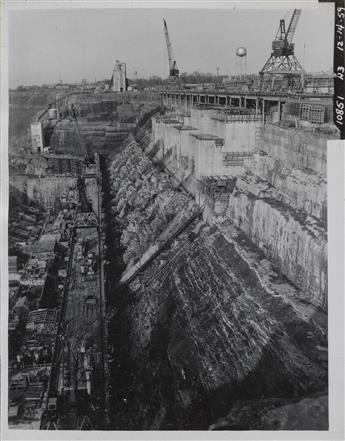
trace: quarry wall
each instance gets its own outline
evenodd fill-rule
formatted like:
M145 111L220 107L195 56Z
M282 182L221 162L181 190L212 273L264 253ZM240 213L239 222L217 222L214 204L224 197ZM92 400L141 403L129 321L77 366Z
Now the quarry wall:
M325 175L327 171L327 140L330 137L320 134L314 134L307 130L283 127L273 124L265 124L261 130L258 148L273 157L278 158L285 163L288 167L303 170L307 170L317 172Z
M189 125L182 125L180 116L169 115L153 119L152 138L157 150L153 157L169 169L178 181L185 184L188 188L203 205L205 218L212 222L218 219L229 220L238 228L270 259L274 262L279 271L298 287L302 298L325 310L327 306L327 219L326 138L308 130L287 128L272 124L263 124L250 114L247 121L238 121L240 115L222 115L212 109L192 109L186 118ZM200 183L204 177L236 177L236 183L230 192L210 194L206 186L201 187Z

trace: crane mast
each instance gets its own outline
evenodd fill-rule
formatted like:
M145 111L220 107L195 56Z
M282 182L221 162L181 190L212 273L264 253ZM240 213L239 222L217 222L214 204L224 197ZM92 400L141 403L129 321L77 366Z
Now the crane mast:
M177 79L179 76L179 70L177 66L176 60L174 58L172 47L169 36L167 25L165 19L163 19L164 25L164 30L167 48L169 63L169 77L173 79Z

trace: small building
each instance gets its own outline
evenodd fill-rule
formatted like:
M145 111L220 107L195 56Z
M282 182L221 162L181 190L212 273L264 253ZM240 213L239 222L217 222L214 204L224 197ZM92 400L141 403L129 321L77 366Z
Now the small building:
M123 92L127 90L126 66L126 63L121 62L118 60L116 60L110 86L110 89L117 92Z

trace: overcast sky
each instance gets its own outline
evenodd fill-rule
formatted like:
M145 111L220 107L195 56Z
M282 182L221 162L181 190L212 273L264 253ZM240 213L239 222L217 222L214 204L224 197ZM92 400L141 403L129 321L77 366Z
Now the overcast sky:
M196 70L215 73L218 66L220 74L238 73L239 69L236 48L242 46L247 47L247 72L258 73L270 55L272 41L276 34L280 18L286 18L287 26L293 10L250 10L106 9L84 9L76 10L57 9L53 10L9 11L9 79L11 88L23 85L63 82L78 82L84 78L89 80L110 78L114 63L116 59L127 63L128 76L133 78L133 72L137 70L139 78L155 75L166 77L168 73L168 62L163 30L163 16L167 22L171 41L180 72L192 72ZM307 71L331 70L333 45L333 4L321 4L317 10L303 10L294 37L296 56Z

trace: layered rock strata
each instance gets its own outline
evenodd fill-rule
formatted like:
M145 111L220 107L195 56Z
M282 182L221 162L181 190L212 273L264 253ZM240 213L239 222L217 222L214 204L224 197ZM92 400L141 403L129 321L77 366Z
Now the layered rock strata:
M152 378L147 392L153 404L144 410L146 428L162 429L167 428L205 428L227 413L238 400L254 400L257 409L262 399L280 398L268 407L269 411L316 394L325 394L327 390L327 316L315 306L320 306L318 300L310 298L310 294L282 279L281 269L269 261L260 247L254 246L250 230L246 236L229 217L224 215L210 218L209 224L197 220L184 230L160 256L131 283L130 302L128 309L130 328L130 349L132 357L141 367L136 376L148 375L146 368L150 367ZM192 206L193 198L164 171L158 171L133 138L129 138L122 153L112 157L109 169L113 194L111 205L120 223L125 262L129 268L164 231L168 231L178 212ZM230 182L227 205L238 204L237 190ZM145 141L141 148L152 149L149 131L143 129L140 138ZM273 417L259 422L261 429L272 427ZM245 200L243 208L247 203L252 211L259 210L259 216L269 218L274 215L260 212L260 205L255 209ZM249 428L253 410L242 423L241 428ZM296 424L301 430L306 423L305 418ZM284 215L281 228L287 232ZM327 408L323 408L323 415L327 421ZM201 407L205 413L198 419ZM170 386L165 387L168 377Z
M124 151L116 157L110 166L110 173L113 177L112 186L114 197L112 201L112 206L120 221L122 232L121 243L126 249L123 260L130 266L137 261L150 246L158 240L163 241L169 237L169 231L174 223L178 225L183 221L178 214L182 213L186 217L192 213L194 204L183 192L176 192L169 182L168 175L163 172L159 172L138 146L133 138L129 138Z

